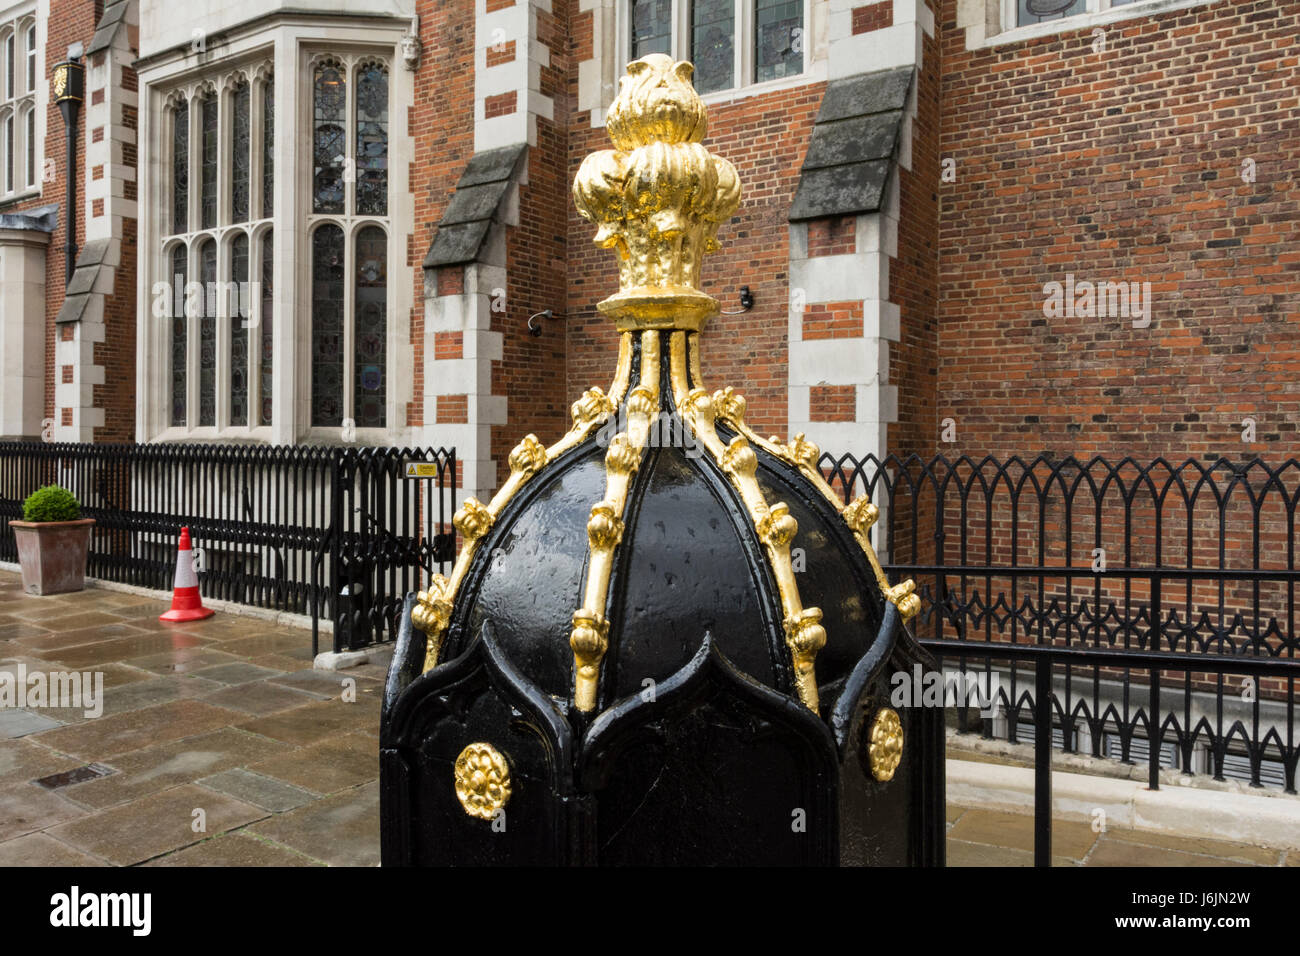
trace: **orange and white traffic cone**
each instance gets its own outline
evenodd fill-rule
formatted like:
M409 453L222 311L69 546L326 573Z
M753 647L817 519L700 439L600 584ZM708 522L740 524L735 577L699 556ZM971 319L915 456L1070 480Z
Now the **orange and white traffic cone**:
M176 572L174 582L174 594L171 608L159 617L163 621L190 621L199 620L212 616L215 612L202 606L197 576L193 563L191 542L188 527L183 527L181 531Z

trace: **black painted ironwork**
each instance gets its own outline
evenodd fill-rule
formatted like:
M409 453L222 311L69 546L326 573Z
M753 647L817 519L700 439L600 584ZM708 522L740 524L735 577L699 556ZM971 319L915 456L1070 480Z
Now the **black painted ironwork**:
M1294 794L1300 753L1296 722L1298 546L1296 512L1300 499L1300 462L1294 458L1272 466L1259 459L1185 463L1062 459L864 458L826 455L820 465L846 499L866 491L881 508L882 519L872 533L892 579L915 578L924 604L914 626L924 648L980 675L1011 741L1034 727L1039 865L1050 860L1050 749L1056 733L1064 750L1134 761L1144 746L1150 787L1159 788L1162 763L1191 774L1201 759L1217 780L1236 762L1254 787L1263 785L1266 768L1279 787ZM993 719L970 720L973 707L957 706L958 726L993 734Z
M0 442L0 561L17 561L15 541L6 521L21 516L22 499L43 484L58 483L72 490L82 502L84 516L96 519L87 567L88 577L162 590L172 589L179 527L188 525L198 553L200 587L205 597L312 616L314 646L321 614L333 621L335 651L393 639L403 595L446 567L454 547L449 496L456 483L455 450L437 449L152 444L134 445ZM422 463L433 473L414 480L405 476L409 463Z

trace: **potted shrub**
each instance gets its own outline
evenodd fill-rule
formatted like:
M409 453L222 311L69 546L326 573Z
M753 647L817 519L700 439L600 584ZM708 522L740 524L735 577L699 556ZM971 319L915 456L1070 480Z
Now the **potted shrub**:
M23 506L23 520L11 520L9 524L15 535L24 591L32 594L45 595L83 590L91 530L95 519L81 518L79 501L71 492L57 485L41 487L26 499Z

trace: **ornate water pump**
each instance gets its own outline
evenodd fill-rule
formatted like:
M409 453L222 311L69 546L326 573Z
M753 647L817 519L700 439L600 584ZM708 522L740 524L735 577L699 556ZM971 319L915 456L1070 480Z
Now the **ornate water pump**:
M608 390L592 386L572 407L572 430L548 447L530 434L510 453L510 476L489 503L468 498L453 520L464 544L449 577L435 575L426 591L410 598L386 688L381 734L383 860L385 865L504 864L943 864L943 710L889 707L890 676L932 664L903 624L919 607L911 581L891 587L866 536L879 512L865 497L844 507L817 467L818 449L798 434L787 443L761 438L745 423L745 400L734 388L706 389L700 362L700 335L720 306L698 288L701 263L741 199L736 170L704 147L706 112L691 84L692 65L656 53L630 64L607 122L614 148L587 157L573 187L578 210L599 226L595 241L620 257L620 291L598 305L621 331L618 365Z

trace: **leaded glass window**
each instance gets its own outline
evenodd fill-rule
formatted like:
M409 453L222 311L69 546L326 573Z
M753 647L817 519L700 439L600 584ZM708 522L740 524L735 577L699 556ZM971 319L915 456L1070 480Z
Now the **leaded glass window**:
M37 34L36 27L34 24L27 27L25 44L26 52L26 70L27 78L26 89L28 93L36 90L37 64Z
M187 101L182 101L172 110L173 130L172 176L173 205L172 231L175 235L185 233L188 229L189 171L189 107Z
M259 370L260 382L259 394L260 406L260 424L266 426L272 425L273 371L273 326L274 308L273 285L274 276L273 261L273 230L267 230L261 237L261 259L260 344Z
M344 169L347 151L346 132L346 84L342 70L332 63L323 63L317 67L314 78L313 109L314 132L313 141L313 210L318 213L344 213Z
M248 345L250 318L250 305L248 292L249 272L249 240L247 235L240 231L231 243L231 280L233 284L230 301L237 304L237 308L231 309L230 322L231 339L230 380L231 399L230 422L231 426L246 426L248 422Z
M262 218L270 218L274 213L274 146L275 142L274 89L273 82L269 77L262 86L263 132L262 149L263 162L262 175Z
M356 241L355 344L354 397L354 418L357 427L383 427L385 423L386 370L387 236L381 228L371 226L361 230Z
M200 101L201 139L201 170L200 193L201 214L200 218L201 228L206 229L216 227L217 221L218 152L218 103L216 95L210 94Z
M1070 16L1086 12L1086 0L1017 0L1017 25L1026 25Z
M313 426L338 427L342 425L343 409L344 354L343 350L344 258L344 236L341 227L326 223L312 233L311 364L312 368L311 405L311 421Z
M29 109L25 116L26 160L26 186L31 187L35 186L36 180L36 114L34 109Z
M186 422L187 382L187 326L185 301L188 271L187 248L182 242L173 247L170 259L171 273L170 281L171 291L169 314L171 318L171 426L184 426Z
M232 95L232 150L230 170L231 218L234 223L246 222L249 218L250 178L251 170L251 89L247 82L238 85Z
M5 169L4 188L5 192L13 192L14 182L14 168L15 160L14 156L16 144L15 135L15 119L12 112L4 118L4 141Z
M388 71L381 65L367 64L358 71L356 94L356 211L358 215L387 215L388 120Z
M672 7L671 0L630 0L631 14L631 58L636 59L651 53L672 54Z
M692 4L691 60L695 67L694 84L699 93L706 93L734 86L735 52L735 0L694 0Z
M209 239L203 242L199 250L199 280L203 288L201 314L199 323L199 426L214 426L216 422L216 361L217 249L215 240Z
M803 72L803 0L756 0L755 17L755 83L795 75Z

